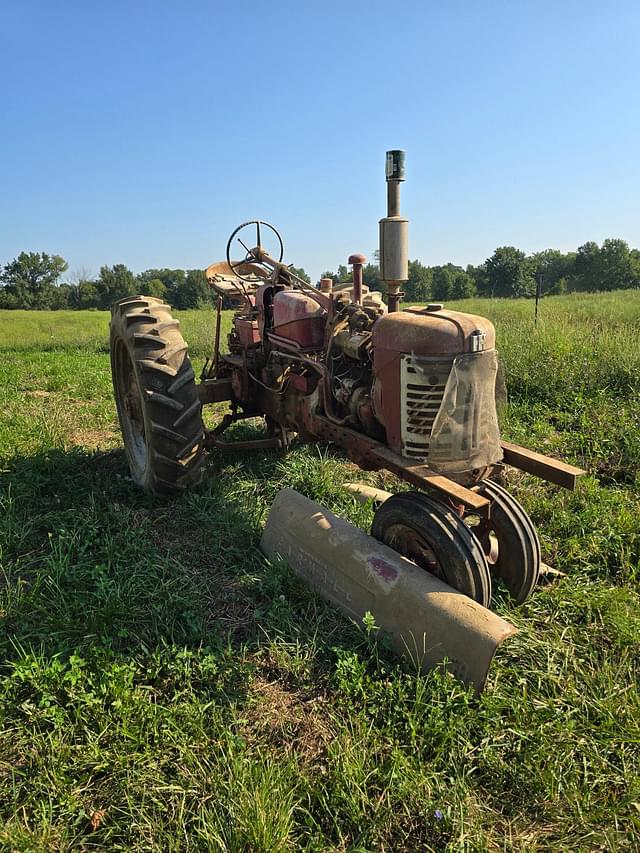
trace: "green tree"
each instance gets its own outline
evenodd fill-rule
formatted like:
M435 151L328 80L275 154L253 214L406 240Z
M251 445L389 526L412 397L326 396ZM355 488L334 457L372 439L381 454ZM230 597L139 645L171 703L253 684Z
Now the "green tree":
M98 308L100 303L98 287L95 282L88 280L80 280L77 285L77 307L81 309L89 309Z
M61 310L71 307L72 301L73 286L67 283L62 283L56 286L50 286L48 290L47 307L52 310Z
M445 265L433 267L432 272L433 279L432 290L432 296L434 300L443 302L452 299L462 299L476 294L475 282L472 277L460 267L449 263Z
M576 252L564 253L554 249L548 249L531 255L531 260L533 267L533 272L536 282L541 278L542 282L542 295L554 295L564 292L567 288L568 281L574 272Z
M5 287L0 287L0 309L15 309L25 307L19 303L17 297Z
M450 289L450 298L458 300L473 297L476 293L476 286L472 277L466 271L461 270L453 272L453 280Z
M211 292L203 270L199 269L187 270L185 281L180 290L181 303L179 307L183 309L195 308L199 308L211 301Z
M600 265L600 250L598 244L593 241L588 241L579 247L576 253L572 281L572 288L581 291L595 291L600 289L602 279L602 275Z
M54 290L61 275L68 267L67 262L60 256L34 252L21 252L18 257L5 265L0 274L0 278L5 292L5 300L7 304L23 308L48 308L56 298Z
M101 267L99 276L96 285L99 296L99 307L108 308L119 299L134 295L138 292L138 283L133 273L123 264L116 264L111 267L105 265Z
M188 307L183 296L183 291L186 280L186 272L182 269L175 269L163 268L161 269L150 269L138 274L137 279L140 292L145 292L144 288L148 286L151 281L156 280L162 282L166 289L162 297L166 299L175 308L180 309Z
M488 294L492 297L519 297L535 295L536 287L533 264L524 252L512 246L504 246L496 249L493 254L485 263Z
M292 265L288 268L292 273L300 278L304 281L309 284L311 283L311 278L302 267L298 268Z
M640 287L640 250L636 249L630 250L630 255L632 267L634 278L634 287Z
M336 284L338 280L337 274L331 271L326 271L322 273L321 272L320 279L325 278L330 278L333 280L334 284ZM319 283L318 281L318 285L319 287Z
M140 290L143 295L164 299L167 292L167 287L161 279L157 278L154 278L149 280L139 281L140 286Z
M346 265L342 264L338 266L337 274L338 284L347 283L352 281L352 277L351 273Z
M589 241L578 248L575 258L573 273L570 283L573 289L591 292L603 290L607 291L640 286L640 259L637 250L630 250L628 244L623 239L607 238L600 247L593 241Z
M418 260L414 260L408 262L408 279L403 288L405 295L405 300L413 302L426 302L430 297L433 281L433 273L432 269L424 265Z
M443 302L451 298L451 293L454 277L454 271L451 264L444 266L437 266L433 268L432 279L432 296L434 300Z
M379 266L374 263L368 263L363 268L363 282L371 291L376 290L380 290L382 285L379 275Z
M483 296L489 293L489 289L485 265L483 264L476 266L468 264L466 268L466 272L472 279L474 283L476 294Z
M604 241L600 250L600 259L601 289L608 290L626 289L639 286L634 260L630 253L628 244L623 239L609 238Z
M83 268L73 272L70 277L71 287L69 294L69 307L75 309L93 309L99 307L99 297L96 283L92 278L89 270Z

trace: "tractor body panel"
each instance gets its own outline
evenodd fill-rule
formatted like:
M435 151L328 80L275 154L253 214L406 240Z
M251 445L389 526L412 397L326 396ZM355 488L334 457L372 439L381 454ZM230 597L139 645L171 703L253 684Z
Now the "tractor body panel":
M376 416L385 427L388 446L405 457L427 462L436 471L459 474L479 471L502 460L495 408L495 378L497 363L488 366L489 353L495 354L495 329L489 320L475 315L444 310L438 305L425 309L413 308L384 315L373 326L372 338L374 374L373 403ZM438 443L434 444L434 428L437 432Z
M296 290L284 290L275 294L273 298L273 320L274 332L277 336L294 342L303 350L318 350L323 347L326 323L326 314L320 305L310 297Z
M460 593L345 520L291 489L284 489L277 494L259 546L270 559L282 557L305 582L357 624L361 624L367 613L374 617L375 624L386 631L396 652L412 660L416 667L427 671L440 664L480 692L484 687L493 656L502 642L517 632L515 627L488 609Z

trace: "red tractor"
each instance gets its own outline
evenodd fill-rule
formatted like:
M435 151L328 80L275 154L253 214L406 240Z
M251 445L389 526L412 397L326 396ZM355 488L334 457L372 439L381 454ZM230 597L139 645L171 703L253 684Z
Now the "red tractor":
M372 535L485 606L490 602L492 577L500 578L517 604L523 602L536 586L541 559L538 535L523 507L493 479L506 463L572 489L581 470L500 440L496 407L497 356L493 323L482 317L446 309L438 304L399 310L400 286L407 278L408 221L399 214L399 187L404 178L404 151L387 152L388 216L380 221L380 274L388 292L387 304L363 285L363 255L352 255L353 281L341 287L324 278L317 289L299 278L283 261L283 241L273 226L258 220L242 224L229 237L225 261L208 267L207 278L218 294L214 352L197 383L177 321L160 298L140 296L123 299L111 308L111 364L117 407L132 478L139 486L155 494L176 494L200 482L206 449L287 448L293 439L336 444L364 470L387 469L414 489L397 493L376 510ZM236 421L264 416L268 437L252 441L223 441L220 435ZM220 353L220 317L224 298L240 300L225 354ZM202 405L229 401L229 411L213 430L203 428ZM270 255L263 246L267 234L278 249ZM238 241L245 253L241 261L231 258Z

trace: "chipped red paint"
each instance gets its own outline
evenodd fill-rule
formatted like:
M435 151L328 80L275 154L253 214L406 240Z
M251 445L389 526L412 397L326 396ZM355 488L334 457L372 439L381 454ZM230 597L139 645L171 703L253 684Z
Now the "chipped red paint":
M376 557L371 557L367 562L378 576L387 583L391 583L397 580L399 573L397 568L382 558Z

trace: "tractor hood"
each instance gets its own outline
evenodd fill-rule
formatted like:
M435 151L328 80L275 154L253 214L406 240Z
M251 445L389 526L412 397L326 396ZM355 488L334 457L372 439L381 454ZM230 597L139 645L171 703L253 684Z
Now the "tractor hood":
M414 307L384 315L373 326L373 346L387 351L426 356L449 355L495 349L495 330L493 325L487 318L461 312L445 310L439 306L430 306L426 308Z
M491 322L480 316L442 309L441 305L430 305L426 309L414 308L383 315L373 325L374 374L373 405L376 418L385 426L388 446L401 455L429 465L436 471L447 476L468 474L473 477L502 458L495 402L497 363L494 328Z

